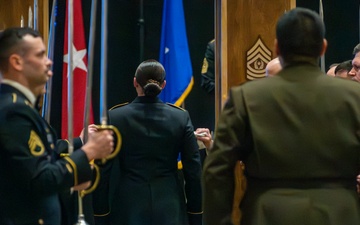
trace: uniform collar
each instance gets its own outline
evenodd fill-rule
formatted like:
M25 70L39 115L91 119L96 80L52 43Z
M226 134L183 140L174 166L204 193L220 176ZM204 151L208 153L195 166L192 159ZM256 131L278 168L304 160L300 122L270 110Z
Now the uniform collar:
M321 71L318 65L314 65L313 63L307 62L296 62L298 63L294 63L286 65L276 76L282 77L285 79L298 80L311 79L315 79L319 76L323 75L327 75Z
M134 103L164 103L157 97L153 97L143 96L139 96L135 98L133 102Z
M29 100L32 105L35 105L36 99L35 95L26 87L17 82L8 79L4 79L0 82L3 84L6 84L10 86L11 86L19 91Z

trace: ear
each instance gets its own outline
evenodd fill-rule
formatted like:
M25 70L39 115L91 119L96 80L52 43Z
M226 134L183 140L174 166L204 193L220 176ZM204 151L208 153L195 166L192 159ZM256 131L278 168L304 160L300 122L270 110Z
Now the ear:
M23 61L22 57L21 57L17 54L12 54L11 56L10 54L9 61L9 65L16 70L21 71L23 68Z
M133 85L136 89L139 85L136 80L136 77L134 77L133 81Z
M278 57L280 54L280 52L278 44L278 40L276 38L274 42L275 51Z
M320 54L320 56L323 56L325 53L327 49L328 44L326 39L324 37L322 47Z
M163 80L165 81L161 84L161 87L163 90L166 85L166 80Z

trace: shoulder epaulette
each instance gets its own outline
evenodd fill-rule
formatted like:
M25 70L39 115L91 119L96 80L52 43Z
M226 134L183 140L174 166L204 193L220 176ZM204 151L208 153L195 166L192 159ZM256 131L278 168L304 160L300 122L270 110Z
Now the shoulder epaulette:
M127 102L125 103L118 104L110 108L109 110L112 110L116 108L124 106L130 103Z
M12 93L12 101L13 103L17 103L19 99L16 93ZM25 102L22 102L31 107L33 107L31 103L26 99L22 100Z
M16 93L12 93L12 102L15 103L17 102L17 94Z
M170 103L165 103L168 105L181 110L183 111L187 111L186 110L180 107Z
M215 39L214 39L209 42L210 43L216 42L215 41Z

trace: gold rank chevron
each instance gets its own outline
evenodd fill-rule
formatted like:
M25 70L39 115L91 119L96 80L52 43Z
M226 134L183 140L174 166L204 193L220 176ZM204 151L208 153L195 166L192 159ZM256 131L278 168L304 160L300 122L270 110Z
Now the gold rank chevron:
M28 142L29 147L31 154L35 156L39 156L43 154L45 150L44 146L41 140L38 135L37 135L35 131L31 130L30 135Z

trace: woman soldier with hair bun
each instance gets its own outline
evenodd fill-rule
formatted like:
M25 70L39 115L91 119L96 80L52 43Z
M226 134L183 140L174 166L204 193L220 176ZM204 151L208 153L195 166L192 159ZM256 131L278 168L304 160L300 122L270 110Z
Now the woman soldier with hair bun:
M122 136L122 147L120 153L102 169L102 180L101 185L94 194L95 217L97 224L138 225L202 225L201 190L201 166L199 153L192 123L188 112L181 108L163 102L157 97L166 85L165 76L165 71L162 65L155 60L148 60L141 63L137 68L133 82L138 95L130 104L123 104L112 108L109 112L109 122L118 128ZM185 183L178 176L177 159L180 152L181 156Z

